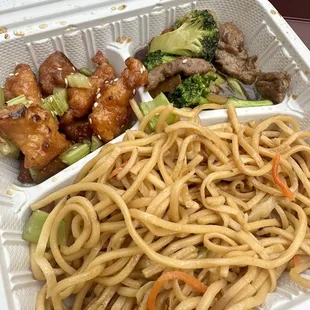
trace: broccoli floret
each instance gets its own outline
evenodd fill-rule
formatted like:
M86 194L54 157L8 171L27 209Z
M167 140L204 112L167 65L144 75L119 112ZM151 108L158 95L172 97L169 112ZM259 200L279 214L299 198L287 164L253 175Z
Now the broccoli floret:
M173 103L176 107L180 108L187 107L194 107L198 105L208 103L206 97L211 91L209 87L217 78L217 75L212 73L208 73L204 75L197 74L185 79L182 84L177 87L174 92L168 95L169 101Z
M198 9L189 13L180 19L172 26L171 31L156 37L151 41L150 48L150 53L159 50L165 53L177 55L181 55L191 57L202 58L210 62L214 57L218 45L219 37L219 30L216 22L213 16L206 10L199 11Z
M149 72L156 68L158 66L165 63L170 62L175 60L178 56L171 55L163 52L159 50L157 50L157 51L149 53L145 58L144 62L144 66L146 67Z
M162 93L159 94L159 95L155 97L152 101L144 102L140 103L139 107L143 115L145 116L149 113L156 108L160 106L166 106L170 104L170 103L166 96ZM148 124L149 128L153 131L155 131L157 126L158 116L154 116L149 122ZM174 114L170 114L167 119L166 121L168 124L172 124L175 120L175 116Z

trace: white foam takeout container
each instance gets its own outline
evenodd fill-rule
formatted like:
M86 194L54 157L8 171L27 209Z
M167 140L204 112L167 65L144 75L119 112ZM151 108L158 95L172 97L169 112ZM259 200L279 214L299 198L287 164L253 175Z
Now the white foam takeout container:
M77 67L91 67L90 59L100 48L119 73L123 68L123 61L131 54L148 44L151 38L173 23L176 18L193 9L209 8L216 11L220 22L232 21L244 32L246 39L246 46L250 55L258 55L258 66L265 71L287 71L292 77L291 87L288 95L283 103L270 107L238 109L238 115L242 121L259 120L278 114L288 114L296 117L304 129L310 128L310 91L310 52L272 5L267 0L200 0L196 1L182 0L128 0L124 2L109 0L78 0L74 1L64 0L60 1L54 0L8 0L0 2L0 85L3 85L8 74L12 72L17 63L28 63L36 73L40 65L49 54L55 50L62 50ZM36 295L42 283L33 279L29 264L29 245L21 238L23 225L30 213L29 205L48 194L73 182L74 178L82 166L99 152L98 150L41 184L24 188L17 180L19 165L17 161L0 158L0 302L2 310L29 310L34 309ZM279 281L278 289L268 296L266 303L260 308L266 310L295 309L302 310L310 307L310 292L291 282L286 273ZM203 112L201 116L205 124L213 124L227 119L225 110ZM149 94L140 89L136 96L138 101L150 99ZM121 37L131 37L132 43L112 43ZM113 141L121 140L122 135Z

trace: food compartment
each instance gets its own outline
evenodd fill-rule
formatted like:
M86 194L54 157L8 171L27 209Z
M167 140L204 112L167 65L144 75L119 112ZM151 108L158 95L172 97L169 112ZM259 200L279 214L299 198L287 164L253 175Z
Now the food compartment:
M292 112L302 120L307 118L304 105L310 98L307 64L295 50L293 44L302 51L304 46L294 38L289 39L289 32L285 33L280 27L286 30L287 24L267 1L257 2L253 0L236 2L209 0L211 1L183 2L175 6L173 1L166 2L150 7L140 8L143 12L133 10L126 12L126 5L123 19L115 19L109 23L95 18L88 21L93 27L84 28L78 24L70 25L51 31L47 28L38 35L39 39L35 39L37 34L32 32L28 38L26 28L24 37L13 37L12 39L0 41L1 47L0 55L2 59L7 59L0 68L0 85L4 83L6 77L14 68L16 63L28 63L36 73L46 56L56 50L62 50L74 64L78 68L84 67L95 68L90 59L99 49L106 53L108 44L114 41L125 41L128 37L131 42L130 47L130 54L133 55L139 50L146 46L154 36L159 35L162 30L168 27L179 17L194 9L200 9L207 8L215 11L220 22L230 21L236 24L245 34L245 46L248 51L249 55L257 54L259 67L265 71L286 71L292 76L292 83L284 104L270 107L253 108L238 112L244 115L254 116L267 113L275 114L279 112L288 113ZM2 183L8 184L13 183L18 185L16 170L18 163L11 160L0 158L0 165L7 174ZM211 120L218 121L214 115L219 114L221 120L225 116L225 111L209 112ZM116 71L121 72L122 62L112 59L112 64L116 66ZM17 51L13 61L11 50ZM303 53L303 57L309 57L308 53ZM246 16L242 13L246 11Z
M18 181L19 167L22 162L18 160L8 157L0 157L0 165L1 169L0 178L1 189L4 194L11 184L13 184L19 187L35 187L35 184L23 184ZM113 46L106 46L104 55L109 60L110 64L114 67L116 76L120 76L125 67L125 61L129 55L127 51L126 44L115 43ZM80 45L81 34L80 30L69 35L70 40L64 37L63 42L67 42L67 44L74 43L72 46L72 50L76 50L75 57L71 58L74 65L78 68L88 68L91 70L95 70L95 65L89 60L95 54L89 54L89 59L87 57L85 49L82 54L77 54L80 52L75 48L77 47L76 42ZM30 43L36 48L30 49L35 55L33 58L41 60L35 62L36 73L41 64L46 58L46 53L44 53L44 45L47 48L48 54L52 54L56 50L51 48L53 45L53 39L47 39ZM122 130L123 132L127 129L132 127L136 123L137 119L132 112L127 123ZM12 72L16 66L12 63ZM64 169L72 169L72 165ZM57 174L51 177L57 178Z

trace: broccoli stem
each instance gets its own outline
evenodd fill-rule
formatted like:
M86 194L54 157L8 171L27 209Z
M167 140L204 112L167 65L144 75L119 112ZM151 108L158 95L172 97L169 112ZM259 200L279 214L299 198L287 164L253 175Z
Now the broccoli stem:
M230 77L228 77L227 80L227 82L230 88L235 95L239 98L243 100L247 100L247 98L246 94L241 85L239 81L234 78Z
M69 166L88 155L90 152L90 147L88 144L84 143L85 144L77 143L72 146L65 152L61 155L60 154L60 159L66 164Z
M5 106L5 97L3 88L0 88L0 107Z
M145 116L153 110L158 107L164 105L169 105L170 103L166 96L162 93L161 93L151 101L147 102L142 102L139 106L142 113ZM149 128L153 131L155 131L158 119L158 116L154 116L149 122L148 124ZM172 114L168 116L167 121L168 124L172 124L175 120L175 116L176 115Z
M255 101L247 100L243 100L236 98L233 97L229 98L226 104L232 104L237 108L254 107L265 106L269 106L273 105L273 102L269 100L253 100Z
M217 78L215 81L215 84L218 86L220 86L226 83L226 80L221 76L217 74L218 77Z

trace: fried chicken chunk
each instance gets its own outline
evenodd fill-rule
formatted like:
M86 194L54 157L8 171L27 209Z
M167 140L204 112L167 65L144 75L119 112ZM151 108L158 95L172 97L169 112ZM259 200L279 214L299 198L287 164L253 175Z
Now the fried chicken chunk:
M25 156L24 163L25 168L42 168L47 165L50 161L69 147L69 143L66 139L64 135L60 134L58 130L58 125L50 112L42 109L42 108L34 106L27 108L21 104L0 108L0 135L12 141L18 146Z
M82 118L84 119L79 119L73 120L73 122L72 123L63 125L64 124L60 124L61 129L65 134L68 139L75 142L82 142L85 140L91 140L92 135L93 131L89 122L87 118Z
M52 95L54 87L61 87L63 88L66 87L65 77L76 71L76 69L69 59L60 51L56 51L49 56L41 65L39 71L39 83L42 89L44 94L48 95Z
M90 115L89 120L95 133L104 141L110 141L116 136L120 134L122 128L128 121L131 111L129 100L134 96L136 88L147 84L148 80L148 73L143 65L139 60L132 58L128 58L125 62L127 68L122 73L120 78L112 80L108 83L106 83L101 87L100 94L93 106L92 114Z
M25 64L20 64L15 67L14 75L8 77L5 84L5 98L7 101L12 99L21 95L25 95L31 105L41 105L41 96L42 98L41 92L37 84L36 78L29 65Z
M91 112L97 91L103 84L106 80L114 77L115 71L113 66L109 64L108 60L104 56L101 51L98 51L92 59L92 61L98 65L98 66L94 72L89 78L91 88L68 88L68 98L69 110L61 119L61 123L65 124L69 124L73 122L75 118L81 118L87 115Z

